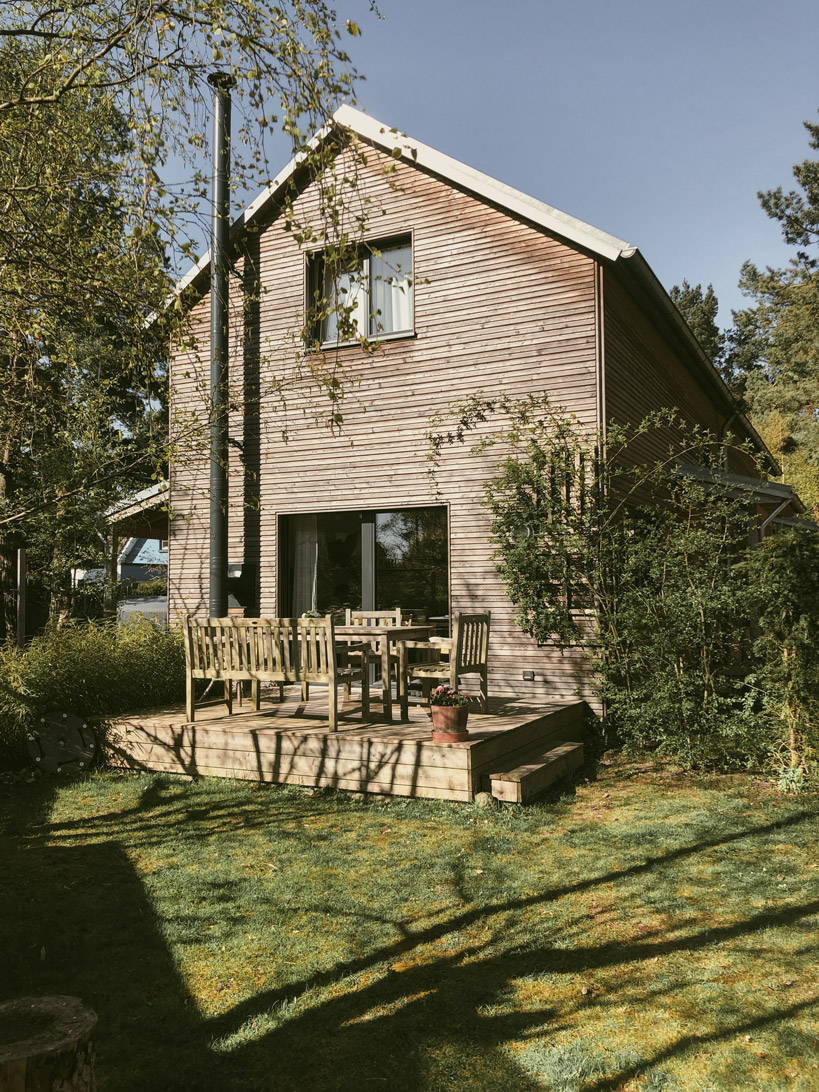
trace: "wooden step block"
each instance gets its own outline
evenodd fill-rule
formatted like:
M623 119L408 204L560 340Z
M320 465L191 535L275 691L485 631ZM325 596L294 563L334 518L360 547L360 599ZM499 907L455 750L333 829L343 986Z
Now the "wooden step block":
M489 775L491 794L499 800L507 802L525 803L532 800L558 779L581 767L583 763L583 745L578 743L561 743L544 754L533 756L523 764L513 769Z

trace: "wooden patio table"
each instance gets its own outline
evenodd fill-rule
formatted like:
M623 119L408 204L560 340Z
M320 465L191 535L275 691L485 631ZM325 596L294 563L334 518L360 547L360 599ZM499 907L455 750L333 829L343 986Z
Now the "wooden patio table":
M386 721L391 723L393 719L390 664L391 646L399 641L416 640L428 640L433 634L436 627L426 624L372 626L358 625L335 625L334 632L337 641L351 641L355 639L369 638L373 641L374 649L381 657L382 691L383 714Z

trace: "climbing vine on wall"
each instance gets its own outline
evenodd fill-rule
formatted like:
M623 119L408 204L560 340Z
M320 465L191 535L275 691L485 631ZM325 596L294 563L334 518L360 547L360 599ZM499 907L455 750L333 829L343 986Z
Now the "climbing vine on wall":
M748 548L752 504L748 494L727 484L722 472L728 442L688 424L676 410L660 410L633 427L610 427L603 437L541 397L485 399L477 395L436 415L427 434L430 477L440 477L449 447L467 444L476 456L494 449L499 457L485 488L496 565L514 606L517 625L541 644L578 648L589 658L610 727L627 748L649 748L688 764L735 768L764 760L769 753L781 752L782 720L771 715L774 682L782 675L765 667L771 657L782 659L781 642L758 639L766 618L763 568L748 568ZM798 765L808 753L789 729L786 761ZM804 692L796 715L793 699L786 707L787 717L804 716L809 703ZM819 549L808 560L819 575Z

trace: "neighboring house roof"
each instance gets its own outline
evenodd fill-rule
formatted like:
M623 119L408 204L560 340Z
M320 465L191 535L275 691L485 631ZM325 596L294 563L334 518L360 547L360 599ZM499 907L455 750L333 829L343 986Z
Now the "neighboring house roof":
M779 475L782 471L762 439L744 415L737 410L737 404L725 382L706 354L661 283L636 247L579 219L557 209L423 144L347 105L342 105L334 113L331 121L313 137L311 148L328 139L338 129L347 130L389 154L430 172L453 185L487 201L516 218L523 219L590 252L605 261L618 264L628 279L634 282L673 326L698 362L701 373L719 398L730 407L768 459L772 473ZM301 154L294 157L277 177L232 223L231 234L235 236L247 228L285 195L294 176L306 159ZM208 250L175 285L174 297L200 282L203 292L210 263Z
M115 516L119 519L138 511L142 511L147 505L152 504L166 493L168 489L168 481L162 480L142 490L127 496L119 500L106 511L106 516L110 518Z
M129 539L120 554L118 560L120 564L139 565L153 567L166 567L168 562L167 550L160 549L160 539L137 536Z
M118 534L126 534L130 537L155 538L168 538L168 481L162 480L147 488L123 498L110 507L106 513L107 521Z

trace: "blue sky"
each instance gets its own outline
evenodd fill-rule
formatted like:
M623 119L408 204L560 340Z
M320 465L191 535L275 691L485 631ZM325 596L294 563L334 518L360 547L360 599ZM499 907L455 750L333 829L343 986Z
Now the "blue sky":
M819 40L818 0L675 0L377 0L383 20L369 12L369 0L335 0L339 17L356 19L363 37L348 41L355 65L367 79L359 91L359 106L374 117L443 152L638 246L666 288L683 280L714 284L721 303L721 322L730 323L730 308L743 305L736 283L743 260L780 266L789 257L776 225L760 210L756 190L792 183L791 165L811 155L802 121L818 119L819 91L816 45Z

